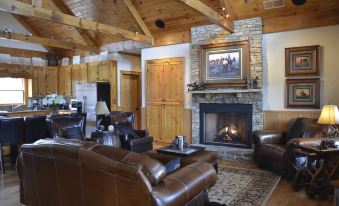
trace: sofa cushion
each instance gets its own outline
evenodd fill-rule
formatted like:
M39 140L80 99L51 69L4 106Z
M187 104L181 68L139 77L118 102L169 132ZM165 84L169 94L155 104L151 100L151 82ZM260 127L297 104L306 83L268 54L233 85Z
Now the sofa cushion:
M280 161L284 161L285 159L285 157L287 146L283 144L262 144L261 147L260 154L263 155L267 156L275 160Z

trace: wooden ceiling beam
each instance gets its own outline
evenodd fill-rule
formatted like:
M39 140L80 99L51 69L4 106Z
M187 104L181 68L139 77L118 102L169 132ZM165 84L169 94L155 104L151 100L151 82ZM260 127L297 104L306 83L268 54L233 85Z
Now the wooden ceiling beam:
M232 33L234 32L234 22L232 21L228 18L226 18L219 13L214 10L200 1L201 0L178 0L181 2L203 15L213 23L217 24L218 25L228 31Z
M0 46L0 53L12 55L11 56L21 57L25 57L28 58L37 57L41 58L46 59L46 57L48 53L46 52L36 51L32 50L20 49L16 48L4 47Z
M89 34L87 30L83 30L79 28L75 27L75 28L77 31L82 37L86 43L87 44L92 47L101 47L96 42ZM55 7L58 8L59 11L65 13L65 14L75 16L71 9L68 8L63 2L64 1L58 0L52 0L51 3L54 4Z
M229 15L228 19L229 17L233 22L234 18L233 13L231 11L229 7L228 0L220 0L222 6L227 12L225 13Z
M119 35L131 40L143 42L149 44L153 44L153 38L140 34L135 33L130 31L108 25L81 18L70 15L68 15L58 11L55 11L39 7L35 7L29 4L28 4L13 0L0 0L0 10L11 13L18 14L23 16L34 17L61 24L77 27L83 29L102 33L110 35Z
M137 22L142 31L144 32L146 36L152 37L152 35L150 31L145 23L136 9L134 5L131 0L124 0L125 3L131 13Z
M15 40L32 43L40 44L46 46L58 48L73 50L79 49L80 50L96 51L96 48L93 48L86 45L76 44L72 42L68 42L57 40L42 37L30 35L26 35L13 32L11 33L6 33L2 30L0 30L0 38L12 39Z
M38 32L29 25L22 16L20 16L13 14L15 15L12 15L23 27L33 35L39 36ZM56 53L55 52L51 47L43 46L48 52Z

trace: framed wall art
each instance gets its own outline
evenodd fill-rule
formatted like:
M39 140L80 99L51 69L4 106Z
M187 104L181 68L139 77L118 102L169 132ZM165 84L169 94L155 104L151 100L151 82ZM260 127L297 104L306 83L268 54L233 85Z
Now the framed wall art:
M287 107L290 108L316 108L316 109L320 108L320 80L319 78L315 78L313 79L288 79L286 80L287 90Z
M200 50L201 54L201 58L200 73L201 82L207 85L220 86L246 86L246 79L249 74L249 41L236 41L238 42L233 42L217 44L202 45Z
M308 46L302 47L286 48L285 51L285 77L302 76L319 76L320 74L320 70L319 66L320 62L320 55L319 53L320 47L321 46L318 45L314 46Z

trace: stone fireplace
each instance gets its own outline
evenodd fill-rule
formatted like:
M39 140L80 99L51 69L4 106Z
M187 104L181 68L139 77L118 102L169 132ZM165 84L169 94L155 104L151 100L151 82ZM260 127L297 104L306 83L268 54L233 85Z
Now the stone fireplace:
M191 29L191 82L200 82L200 65L201 61L200 46L206 44L248 40L250 47L250 75L253 79L257 77L259 89L231 88L222 88L191 92L192 96L192 144L202 144L209 149L217 151L219 158L226 160L235 160L245 162L253 162L253 154L251 136L252 131L263 129L263 110L262 81L263 76L262 71L262 20L258 18L242 20L234 22L234 33L230 34L218 26L211 25L195 27Z

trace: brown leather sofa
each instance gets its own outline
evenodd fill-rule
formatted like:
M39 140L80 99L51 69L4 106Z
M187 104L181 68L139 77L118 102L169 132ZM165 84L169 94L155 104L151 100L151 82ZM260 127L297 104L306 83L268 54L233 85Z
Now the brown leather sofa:
M20 178L20 194L21 202L26 205L71 206L83 205L92 206L161 206L203 206L209 200L205 191L216 183L216 173L212 165L204 162L197 162L183 167L171 174L167 174L163 165L156 160L144 155L135 153L122 149L99 145L93 142L85 142L77 140L55 139L44 139L31 144L22 145L17 164L18 173Z
M310 144L320 142L320 137L327 133L328 129L328 126L322 125L317 124L317 119L301 118L294 118L288 121L287 131L283 132L276 131L270 130L265 130L257 131L252 134L253 141L255 146L254 149L254 158L257 164L261 167L281 174L288 177L293 177L290 156L291 150L298 147L302 144Z

